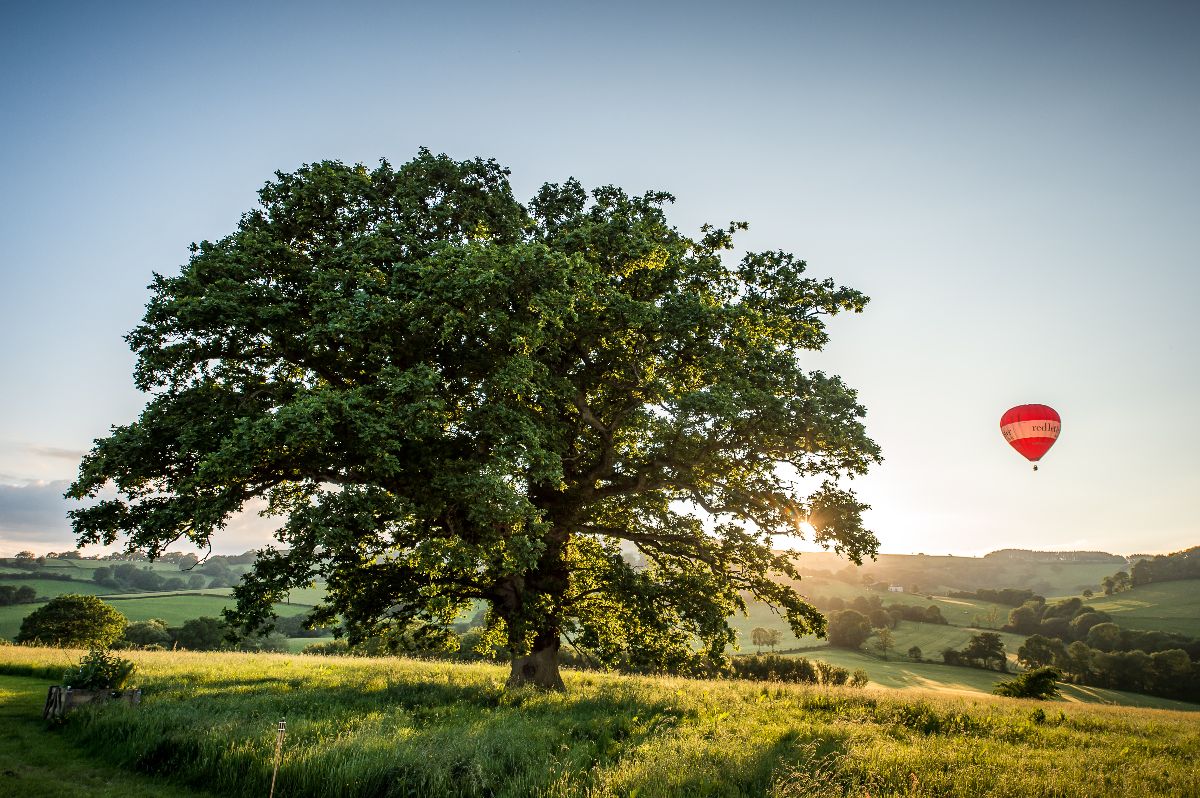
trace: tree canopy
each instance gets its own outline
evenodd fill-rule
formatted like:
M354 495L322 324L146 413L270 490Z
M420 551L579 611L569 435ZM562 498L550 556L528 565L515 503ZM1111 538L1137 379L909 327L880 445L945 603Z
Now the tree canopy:
M126 627L127 618L114 608L93 595L63 594L50 599L47 603L31 612L23 619L16 641L20 643L37 643L43 645L84 648L93 647L105 648L120 639Z
M830 645L842 648L859 649L872 633L872 629L869 619L861 613L854 610L844 610L832 614L829 621L828 634Z
M233 515L258 498L279 521L278 546L265 548L237 591L236 623L253 630L269 621L271 602L322 577L329 592L316 620L344 624L352 639L391 634L437 638L474 600L488 603L487 632L513 654L512 682L561 687L556 655L563 637L601 661L652 665L719 657L735 637L725 620L751 595L778 608L796 635L824 632L824 617L776 577L799 578L789 556L773 550L773 536L802 534L859 562L879 545L860 519L865 506L842 482L880 460L854 392L837 377L804 367L803 356L827 343L825 316L862 310L868 299L857 291L806 275L806 263L781 250L729 256L742 223L704 227L692 238L666 220L667 193L632 196L610 185L588 191L576 180L544 185L526 205L514 200L506 169L491 160L456 161L424 151L400 168L321 162L275 176L231 235L196 245L178 276L154 275L144 321L126 338L137 355L135 383L150 396L141 417L94 444L67 495L94 498L111 482L119 495L70 512L80 544L125 541L154 555L181 538L203 548Z

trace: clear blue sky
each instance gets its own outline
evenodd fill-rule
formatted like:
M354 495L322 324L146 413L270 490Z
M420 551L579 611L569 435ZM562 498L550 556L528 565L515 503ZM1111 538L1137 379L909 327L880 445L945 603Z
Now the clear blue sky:
M1194 507L1200 494L1200 314L1200 5L1193 3L430 3L53 3L7 4L0 17L0 375L0 554L71 547L60 495L92 439L135 417L143 401L130 382L133 360L121 337L140 320L152 270L170 273L186 260L188 243L229 233L271 173L321 159L404 162L422 145L458 157L489 156L511 167L518 197L563 177L677 194L672 221L689 232L705 221L748 220L747 248L784 248L808 260L812 272L862 289L874 299L866 314L834 320L831 346L810 361L857 386L887 461L858 484L884 551L969 554L1005 547L1101 549L1124 553L1169 551L1200 543ZM1037 474L1000 437L997 420L1008 406L1043 401L1062 412L1063 434ZM217 550L241 551L262 539L262 523L236 524Z

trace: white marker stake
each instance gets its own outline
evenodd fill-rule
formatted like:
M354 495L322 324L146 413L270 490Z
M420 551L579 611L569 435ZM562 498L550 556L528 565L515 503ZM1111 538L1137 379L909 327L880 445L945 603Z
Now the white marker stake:
M270 790L270 798L273 798L274 790L281 757L282 745L286 730L286 719L281 719L278 724L277 737L275 750L274 767Z

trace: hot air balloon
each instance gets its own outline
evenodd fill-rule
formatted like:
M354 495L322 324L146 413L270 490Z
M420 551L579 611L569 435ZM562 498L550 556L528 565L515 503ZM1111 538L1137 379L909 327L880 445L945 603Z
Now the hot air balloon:
M1048 406L1041 404L1026 404L1014 407L1005 412L1000 421L1001 431L1006 441L1019 453L1035 464L1033 468L1037 470L1037 463L1046 453L1055 442L1061 429L1061 421L1058 413Z

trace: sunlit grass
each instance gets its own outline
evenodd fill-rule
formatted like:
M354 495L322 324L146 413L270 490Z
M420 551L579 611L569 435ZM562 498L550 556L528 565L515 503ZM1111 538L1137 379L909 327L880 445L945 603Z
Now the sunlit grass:
M507 668L492 665L271 655L134 652L146 698L141 707L114 706L76 716L64 731L78 745L129 769L152 773L231 796L267 793L277 720L286 715L288 730L276 794L291 796L447 795L484 796L864 795L1096 795L1105 778L1104 795L1200 795L1200 716L1177 712L1030 702L982 696L974 698L759 683L704 681L567 672L568 694L504 690ZM55 678L80 652L0 647L0 672Z

